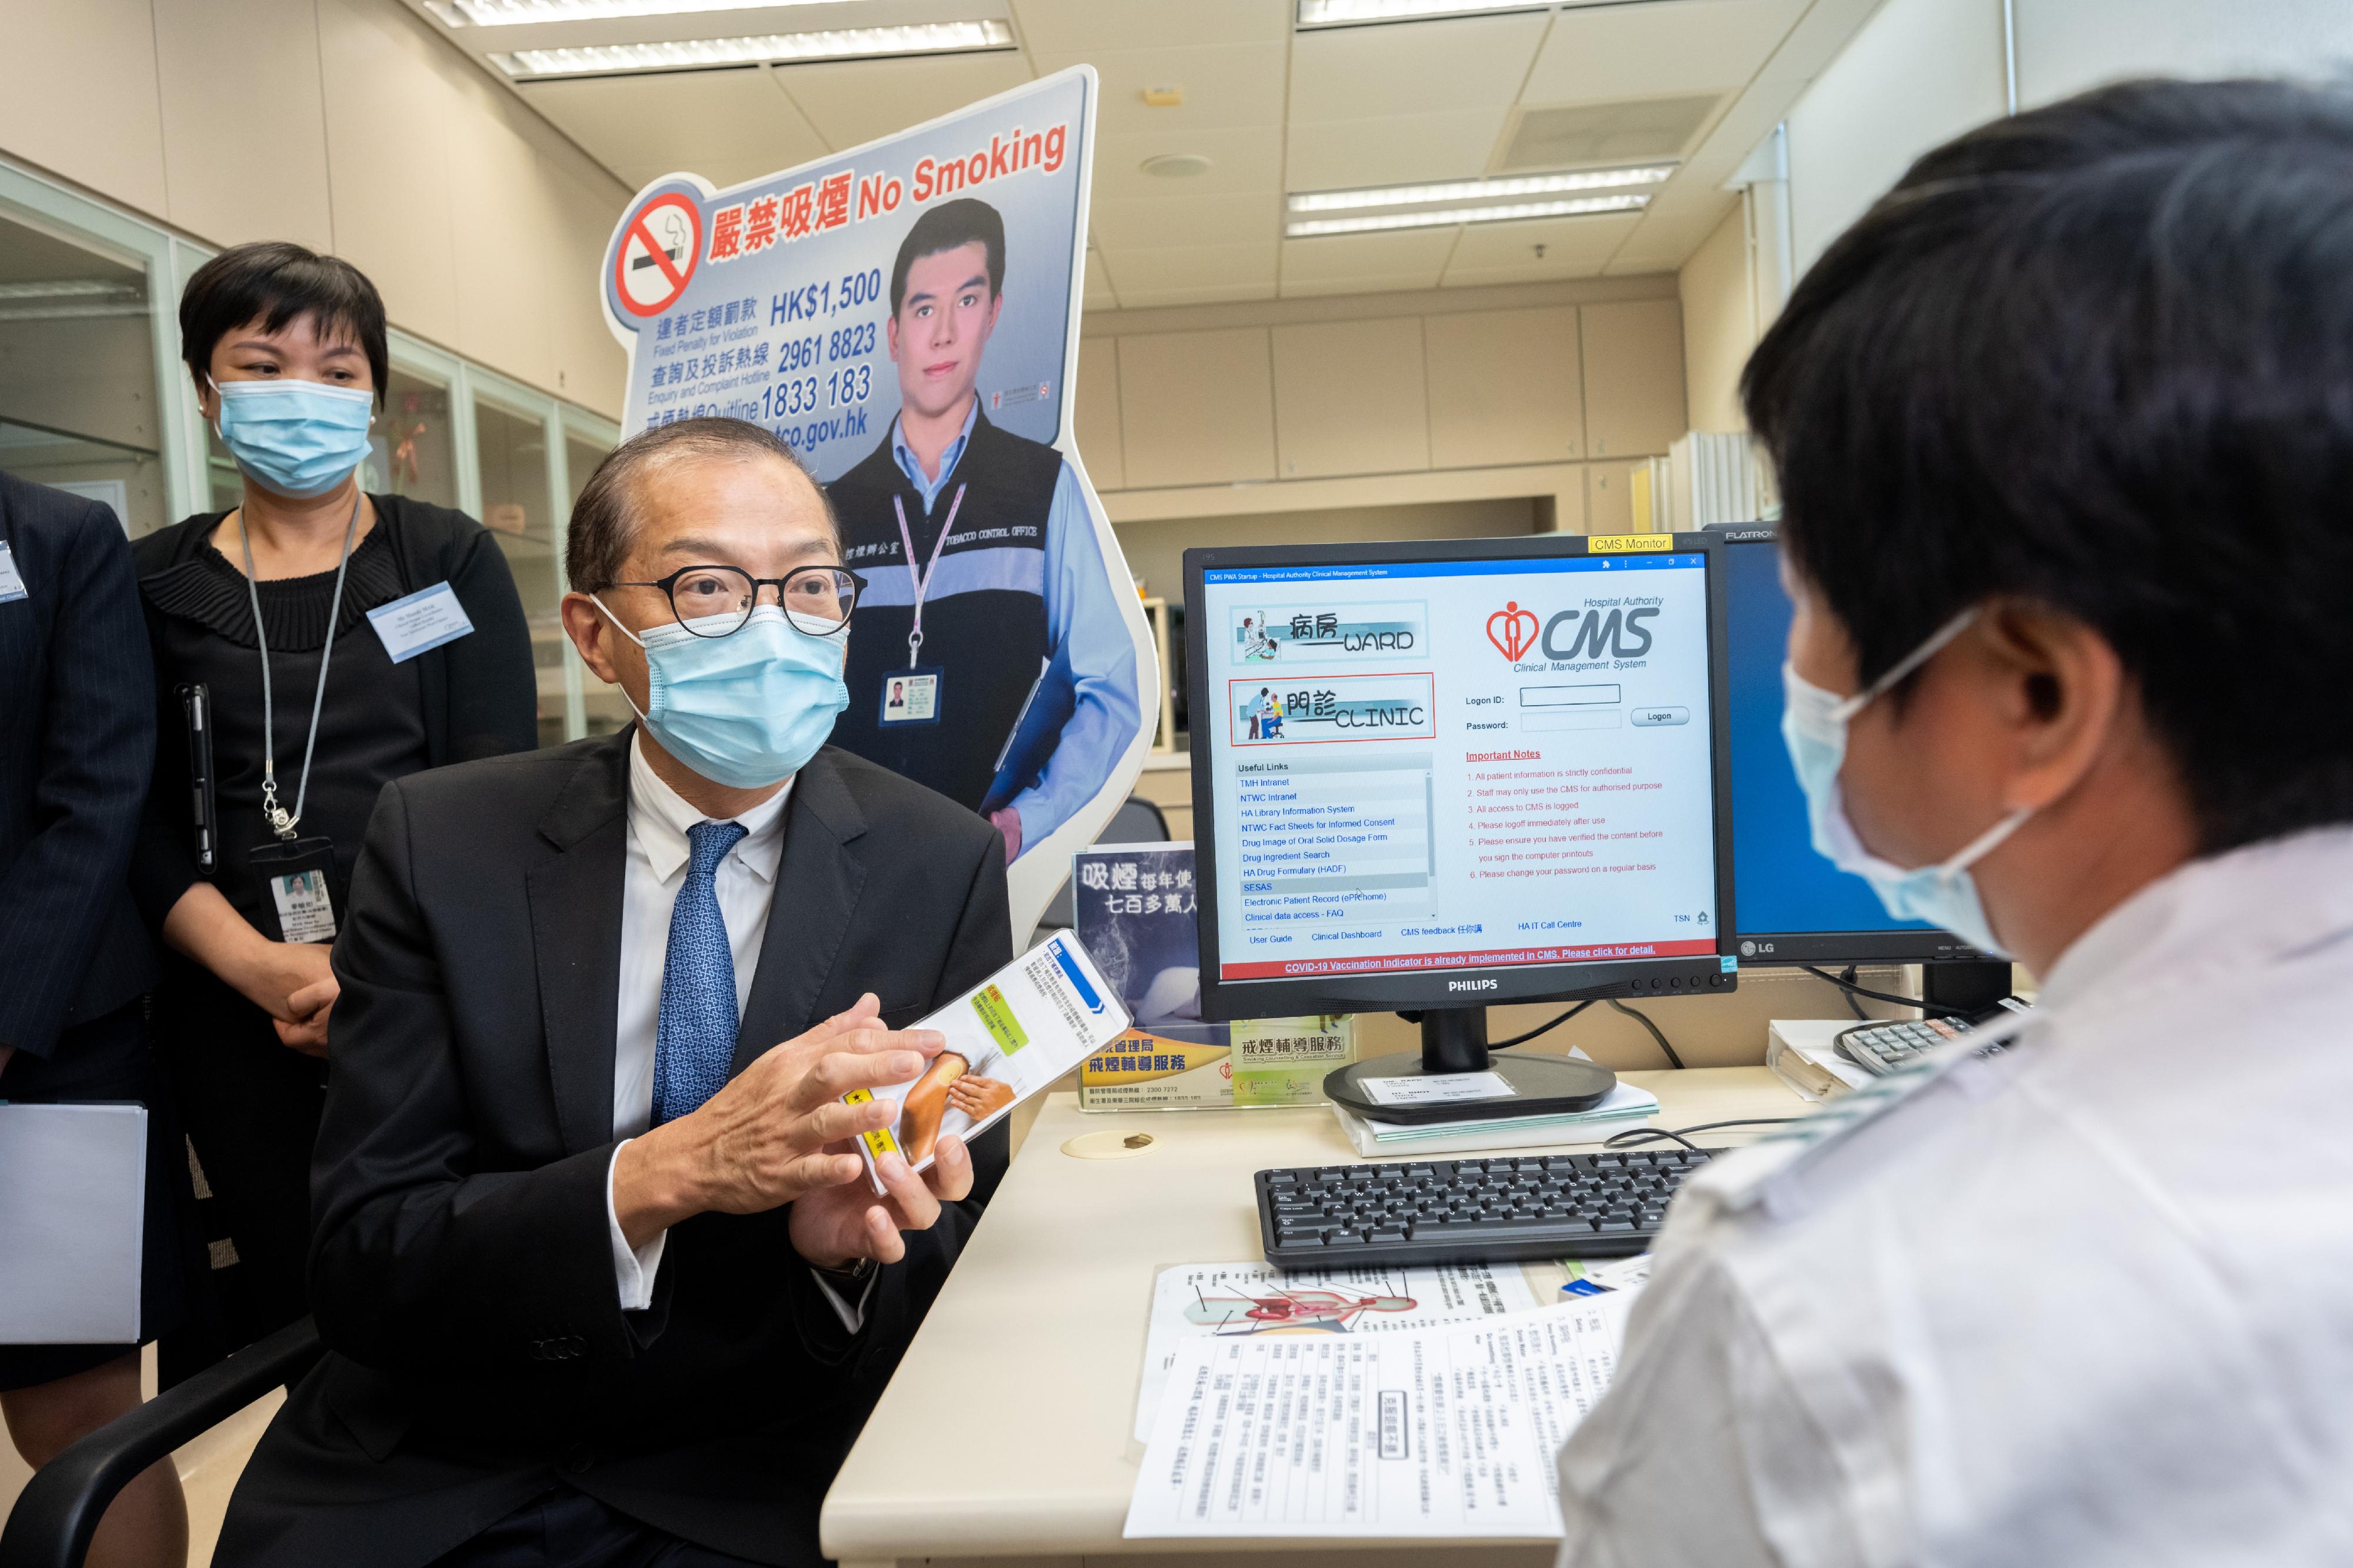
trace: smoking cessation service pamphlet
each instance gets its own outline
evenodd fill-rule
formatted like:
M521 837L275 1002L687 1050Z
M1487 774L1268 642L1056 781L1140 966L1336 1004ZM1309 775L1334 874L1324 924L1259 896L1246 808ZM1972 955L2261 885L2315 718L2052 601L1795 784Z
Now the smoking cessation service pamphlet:
M873 1165L880 1155L899 1152L916 1172L930 1167L938 1138L946 1133L967 1139L999 1121L1014 1105L1042 1089L1128 1027L1130 1016L1083 947L1066 931L1050 937L945 1007L910 1026L943 1033L946 1046L916 1079L899 1085L850 1091L842 1098L851 1105L880 1098L898 1103L893 1122L862 1135L861 1150L877 1193L883 1190Z

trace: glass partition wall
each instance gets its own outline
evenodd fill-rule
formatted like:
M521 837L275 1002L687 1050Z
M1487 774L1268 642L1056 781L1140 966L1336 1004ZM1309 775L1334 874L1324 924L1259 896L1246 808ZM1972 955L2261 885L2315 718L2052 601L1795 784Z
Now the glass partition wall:
M182 285L211 251L0 159L0 470L102 499L134 538L197 510L234 507L242 488L236 467L203 419L179 354L176 308ZM566 518L589 473L619 439L615 424L394 329L390 342L392 368L362 482L370 489L459 509L485 523L507 556L524 605L537 669L541 744L616 731L631 717L626 702L586 674L559 625Z

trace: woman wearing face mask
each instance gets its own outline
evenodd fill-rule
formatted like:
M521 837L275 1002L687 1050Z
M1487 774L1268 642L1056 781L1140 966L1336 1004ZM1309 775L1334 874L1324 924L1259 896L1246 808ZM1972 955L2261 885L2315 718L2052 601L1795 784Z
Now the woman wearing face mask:
M173 1069L197 1156L237 1253L239 1287L221 1305L231 1348L303 1313L308 1165L322 1100L328 1022L338 989L327 962L369 811L385 783L431 766L535 745L535 683L524 616L503 555L480 524L459 513L397 496L364 494L360 473L388 371L385 310L374 285L348 263L281 242L227 250L192 277L179 309L184 353L203 411L245 476L237 508L194 516L135 543L162 704L156 776L132 879L143 910L176 957L158 1007L159 1043ZM204 742L192 745L192 712L202 703Z

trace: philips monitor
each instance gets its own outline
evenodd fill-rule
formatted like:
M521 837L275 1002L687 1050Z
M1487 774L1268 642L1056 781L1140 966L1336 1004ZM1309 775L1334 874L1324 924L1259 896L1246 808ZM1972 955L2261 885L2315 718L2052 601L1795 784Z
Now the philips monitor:
M1215 1020L1391 1008L1421 1013L1427 1071L1487 1070L1483 1006L1491 1003L1720 992L1735 984L1721 613L1712 587L1714 540L1681 535L1188 550L1184 559L1204 1013ZM1577 1099L1534 1083L1514 1085L1520 1110ZM1546 1072L1562 1058L1497 1058L1491 1070Z

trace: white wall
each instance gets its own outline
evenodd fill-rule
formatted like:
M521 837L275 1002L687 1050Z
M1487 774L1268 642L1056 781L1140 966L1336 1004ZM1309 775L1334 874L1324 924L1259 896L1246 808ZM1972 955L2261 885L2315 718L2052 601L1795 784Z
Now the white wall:
M1888 0L1793 106L1787 119L1796 260L1801 271L1920 154L1950 137L2005 112L2008 100L2001 0ZM2144 75L2205 78L2241 74L2319 75L2353 65L2353 5L2345 0L2014 0L2017 86L2021 108L2046 103L2106 81Z
M628 190L395 0L10 0L2 11L12 69L0 98L0 151L216 246L281 237L343 255L375 279L395 324L544 390L617 417L625 359L602 322L595 272Z
M1738 377L1758 332L1752 307L1746 202L1745 196L1678 272L1684 342L1685 373L1690 427L1696 431L1725 432L1746 428L1738 397Z

